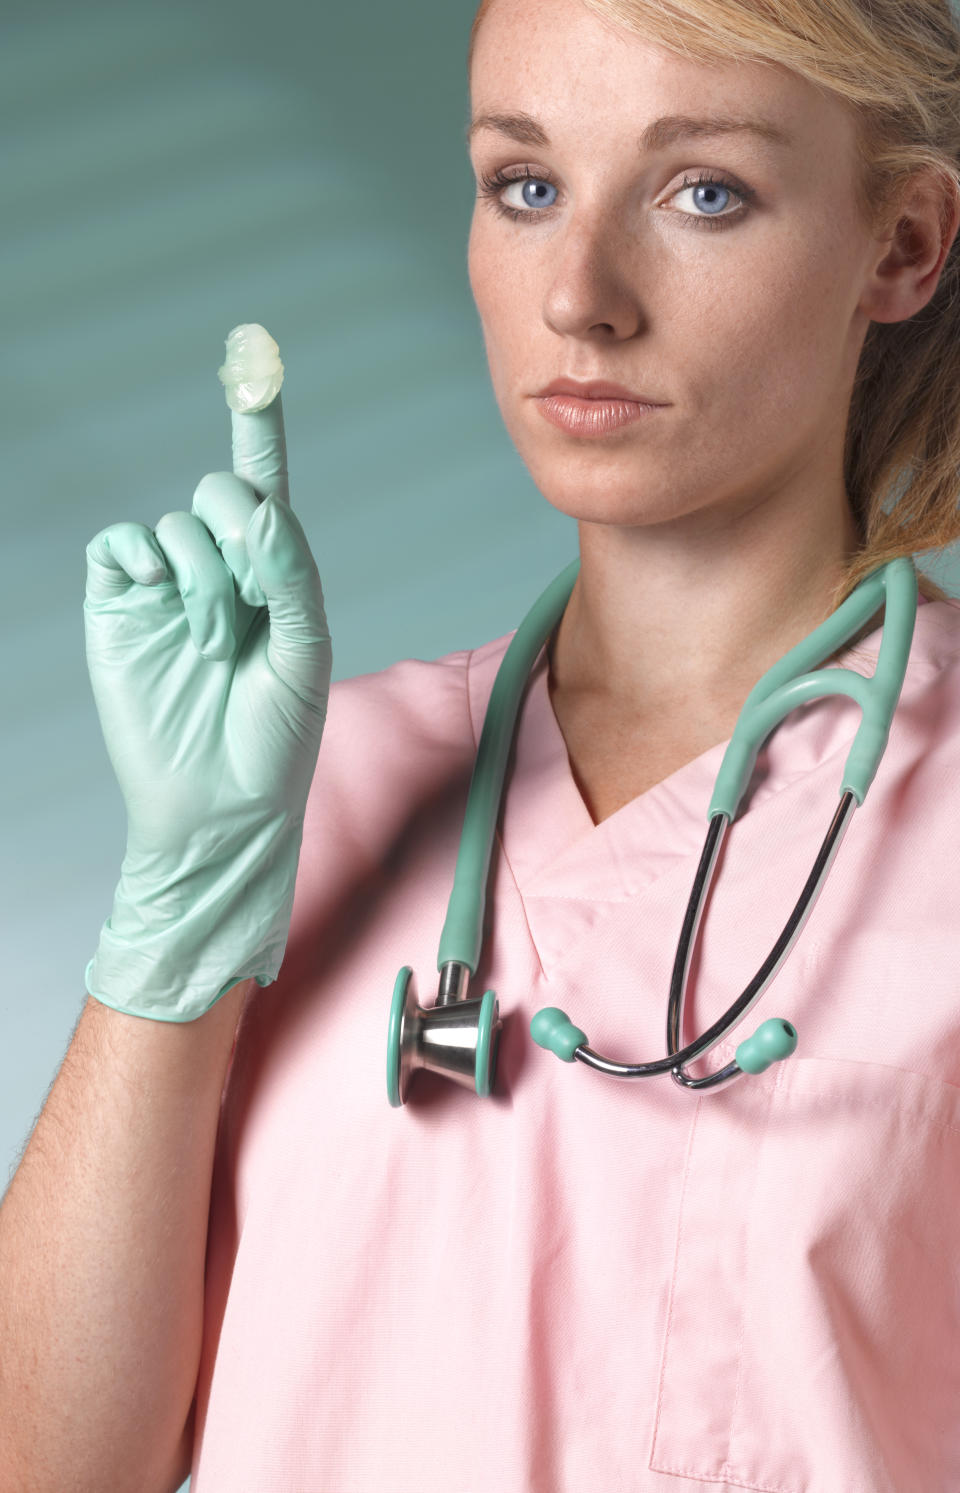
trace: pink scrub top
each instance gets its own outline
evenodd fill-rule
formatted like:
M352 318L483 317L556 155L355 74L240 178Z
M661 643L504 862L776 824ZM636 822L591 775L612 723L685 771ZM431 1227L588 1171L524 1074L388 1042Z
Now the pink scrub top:
M561 1006L601 1053L631 1063L664 1057L667 998L679 931L707 830L707 810L726 743L717 744L595 826L577 788L549 696L546 651L541 650L522 704L491 861L483 951L469 993L497 990L503 1022L495 1095L485 1099L433 1075L418 1073L405 1108L390 1107L386 1087L387 1018L398 968L410 963L421 1005L435 1003L437 950L451 888L470 776L495 673L512 635L431 661L413 660L334 684L305 826L289 943L278 981L248 996L224 1090L214 1169L191 1493L723 1493L957 1493L960 1488L960 601L921 604L906 679L884 758L793 952L744 1023L691 1071L715 1071L766 1017L785 1017L800 1033L794 1057L713 1093L685 1092L668 1076L616 1080L535 1046L528 1023L541 1006ZM692 965L683 1042L714 1023L759 970L800 895L837 806L845 759L862 715L850 699L833 695L793 712L768 740L726 842ZM880 627L842 660L871 675L880 644Z

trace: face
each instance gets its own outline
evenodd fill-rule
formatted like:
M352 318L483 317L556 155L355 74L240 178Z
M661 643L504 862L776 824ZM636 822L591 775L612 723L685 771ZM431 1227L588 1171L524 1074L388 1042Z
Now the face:
M472 114L525 112L537 119L550 144L523 144L491 129L478 130L469 146L475 176L530 174L475 202L467 260L496 397L507 429L541 493L559 510L578 519L631 526L678 521L707 525L791 488L842 493L842 454L850 392L869 318L859 303L877 248L858 216L854 188L854 126L840 104L782 68L760 64L706 65L681 59L594 16L577 0L495 0L478 33L470 83ZM556 377L612 380L670 406L599 439L582 439L547 422L536 392ZM658 115L734 114L767 120L792 138L785 146L746 132L687 138L643 152L639 137Z

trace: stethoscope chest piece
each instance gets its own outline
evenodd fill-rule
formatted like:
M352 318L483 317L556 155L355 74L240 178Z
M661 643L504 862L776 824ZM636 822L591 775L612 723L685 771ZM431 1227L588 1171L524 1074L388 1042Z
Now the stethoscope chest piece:
M437 1005L424 1008L416 1001L410 966L402 966L396 978L391 1005L388 1034L387 1081L389 1103L396 1108L406 1103L411 1077L422 1068L454 1081L485 1098L493 1089L501 1025L496 992L488 989L482 997L458 997L457 992L466 983L457 977L461 969L464 977L470 973L461 966L446 966Z

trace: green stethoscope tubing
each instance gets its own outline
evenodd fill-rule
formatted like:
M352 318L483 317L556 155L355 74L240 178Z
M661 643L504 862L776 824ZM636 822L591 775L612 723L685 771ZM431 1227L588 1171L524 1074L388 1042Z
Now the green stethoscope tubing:
M769 669L748 694L725 752L708 811L711 870L725 829L734 819L762 745L775 727L793 710L827 694L846 694L858 704L863 715L846 760L840 794L849 810L863 803L881 761L903 685L914 632L918 600L917 573L911 558L898 557L868 575L834 613ZM453 884L437 955L437 970L452 964L476 972L481 952L488 873L505 772L523 694L535 660L562 617L581 566L578 556L547 586L518 627L500 665L487 708L468 795ZM587 1036L554 1007L538 1011L529 1023L534 1040L568 1062L578 1058L622 1077L678 1070L706 1049L703 1037L653 1064L624 1065L600 1058L587 1047ZM737 1048L737 1059L725 1076L759 1072L796 1049L797 1036L790 1024L774 1017ZM874 674L868 678L847 667L813 671L884 606L883 635ZM398 1063L400 1013L411 968L403 966L395 983L388 1044L388 1091L391 1104L399 1104ZM495 1014L493 992L486 993L478 1031L476 1058L476 1092L489 1092L489 1060ZM737 1003L710 1029L711 1047L744 1017L746 1008L729 1021ZM836 829L828 866L843 829ZM701 876L709 856L705 847Z

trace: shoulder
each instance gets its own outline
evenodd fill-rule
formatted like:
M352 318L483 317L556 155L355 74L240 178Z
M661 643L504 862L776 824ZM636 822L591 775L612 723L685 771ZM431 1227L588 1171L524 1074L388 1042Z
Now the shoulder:
M326 719L307 814L321 814L357 824L379 814L382 822L395 822L434 789L471 773L486 706L500 660L513 636L511 632L475 648L456 650L431 659L404 658L379 671L342 679L331 684Z
M944 600L925 602L918 610L902 698L904 703L911 698L920 703L937 701L938 711L945 711L954 725L960 716L960 600L949 598Z
M931 600L924 603L918 608L915 640L919 653L923 656L928 654L939 666L952 662L955 667L960 651L960 599L949 597L942 600Z
M919 607L905 679L893 717L888 747L893 761L898 761L917 791L924 787L933 797L949 785L950 792L960 792L960 600L930 601ZM871 677L876 670L878 646L875 642L866 672Z
M948 597L941 600L922 600L917 609L905 675L903 697L927 690L938 683L950 690L960 687L960 600ZM882 615L880 622L869 635L851 648L845 658L851 667L869 677L874 674L886 635L886 619Z
M390 743L442 747L468 743L475 748L473 724L480 694L488 695L487 676L492 677L514 633L510 632L475 648L452 651L432 659L404 658L381 670L338 680L331 685L322 747L329 747L328 756L349 737L353 750L360 742L377 751Z

